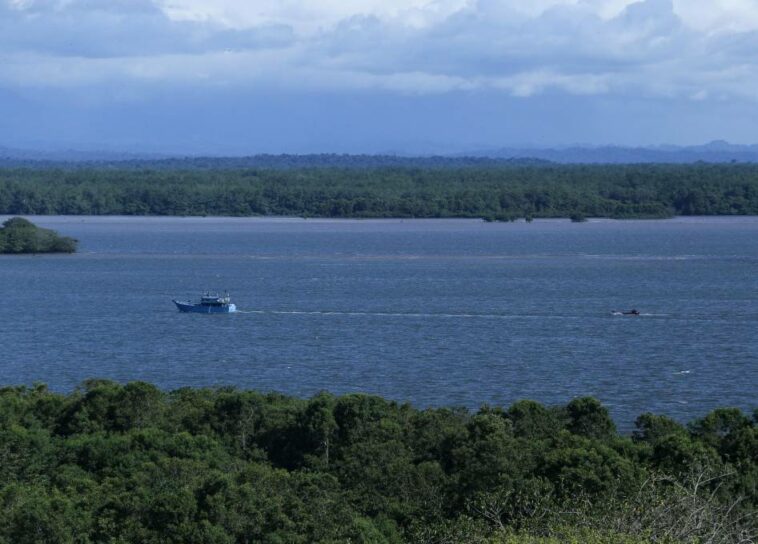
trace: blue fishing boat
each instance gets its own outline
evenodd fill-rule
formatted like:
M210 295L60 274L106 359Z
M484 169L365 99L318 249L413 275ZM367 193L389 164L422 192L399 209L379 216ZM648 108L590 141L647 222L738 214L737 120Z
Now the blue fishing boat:
M203 313L231 313L237 311L235 304L231 303L228 292L223 295L206 292L201 298L200 303L195 303L188 301L183 301L173 300L180 312Z

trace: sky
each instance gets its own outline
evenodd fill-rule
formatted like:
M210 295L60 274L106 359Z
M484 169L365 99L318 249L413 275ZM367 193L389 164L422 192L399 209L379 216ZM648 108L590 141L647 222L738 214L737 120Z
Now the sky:
M0 146L23 148L78 149L199 154L308 153L450 153L515 146L700 144L717 138L736 143L758 143L758 0L37 0L0 0Z

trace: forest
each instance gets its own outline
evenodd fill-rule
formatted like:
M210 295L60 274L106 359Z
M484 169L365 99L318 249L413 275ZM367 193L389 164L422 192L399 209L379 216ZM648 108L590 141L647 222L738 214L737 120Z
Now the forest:
M545 406L528 400L507 407L484 405L476 411L453 407L421 409L369 395L320 393L308 399L222 387L163 391L143 381L124 384L92 379L68 394L52 392L43 385L0 388L0 543L310 543L314 542L538 544L579 543L754 543L758 508L758 409L752 414L724 407L684 425L660 415L641 414L631 435L619 435L606 409L594 398L577 398L563 406Z
M629 218L660 218L681 215L758 215L758 164L631 165L573 165L506 163L501 162L444 167L379 166L358 168L329 166L277 168L237 168L189 167L180 161L176 167L130 167L0 168L0 215L185 215L258 216L277 215L340 218L477 218L500 221L537 218L570 217L579 220L588 217Z

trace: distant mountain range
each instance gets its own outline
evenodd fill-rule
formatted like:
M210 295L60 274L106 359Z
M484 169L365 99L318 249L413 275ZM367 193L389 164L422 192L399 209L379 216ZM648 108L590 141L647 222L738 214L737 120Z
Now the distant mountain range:
M552 163L574 164L672 163L758 163L758 145L737 145L722 141L714 141L707 144L695 146L658 146L636 147L610 146L512 147L479 150L456 154L413 156L401 154L364 154L360 155L338 154L274 155L268 154L226 157L216 156L187 156L106 151L56 150L49 151L16 149L0 146L0 166L64 167L71 166L177 168L297 168L320 167L453 167L507 165L536 165Z
M718 163L741 162L758 162L758 145L738 145L719 140L702 145L692 146L657 146L635 147L609 146L574 146L547 148L531 147L513 147L479 151L465 154L495 158L519 158L526 157L560 163L692 163L699 162Z
M29 161L68 163L88 162L92 161L107 162L114 162L138 160L156 160L169 157L171 155L95 150L57 149L53 150L13 148L0 146L0 163L14 161L18 162Z

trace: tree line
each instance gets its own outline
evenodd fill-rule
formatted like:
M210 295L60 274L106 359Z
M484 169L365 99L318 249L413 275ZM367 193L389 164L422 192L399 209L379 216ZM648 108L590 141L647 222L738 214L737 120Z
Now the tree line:
M177 170L232 170L256 168L285 170L307 168L348 168L357 169L387 167L401 167L442 169L518 165L547 165L552 161L542 159L513 157L507 158L500 158L473 156L411 156L364 154L263 154L235 157L193 156L185 157L141 158L119 153L109 154L109 158L97 158L98 153L81 152L70 154L64 159L43 159L31 157L21 158L0 157L0 167L21 167L41 169L71 169L92 168L96 169ZM77 155L92 156L88 158L76 158Z
M685 426L663 416L641 414L631 437L619 435L606 409L593 398L578 398L564 406L550 407L524 400L507 407L485 406L475 412L452 407L421 410L374 396L317 394L309 400L228 388L181 389L166 393L149 384L89 380L68 395L51 392L44 385L0 388L0 543L40 543L308 543L312 542L550 544L561 542L637 544L650 543L730 543L755 541L758 503L758 409L752 416L735 409L719 409Z
M680 215L758 215L758 165L744 164L646 165L518 165L473 166L464 168L394 167L339 168L335 167L274 169L258 168L237 169L39 168L0 169L0 214L123 215L226 215L230 216L281 215L308 217L380 218L384 217L423 218L460 217L505 221L522 218L569 217L653 218Z

